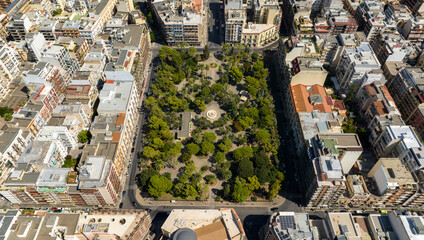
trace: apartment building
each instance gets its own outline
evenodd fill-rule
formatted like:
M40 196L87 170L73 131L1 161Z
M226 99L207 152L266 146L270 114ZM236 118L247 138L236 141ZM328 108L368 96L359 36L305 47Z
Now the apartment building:
M275 40L279 37L279 29L277 25L271 24L254 24L250 22L249 21L246 28L243 28L242 34L242 38L241 43L249 47L260 47L265 45Z
M126 72L115 72L116 74L111 77L106 76L106 81L102 90L99 96L100 102L97 110L99 115L98 119L110 116L118 116L116 126L120 128L120 130L113 133L112 141L116 141L118 145L114 161L118 175L121 176L126 168L126 162L128 158L134 135L135 134L133 130L137 122L138 114L137 108L139 99L134 79L130 73Z
M57 105L52 114L52 119L51 117L48 123L48 126L63 126L67 128L71 136L75 139L77 139L78 134L81 130L88 129L90 121L89 116L86 111L82 104L70 104L68 105Z
M51 84L59 98L61 99L62 95L69 83L68 83L64 72L57 67L47 62L40 62L35 65L33 70L26 71L22 73L21 77L24 82L27 86L40 85L46 83L46 82Z
M356 97L358 101L359 112L361 116L368 124L368 129L373 132L377 127L381 127L385 125L380 123L386 119L400 118L401 114L397 108L395 103L386 86L379 81L373 81L372 83L364 85L357 91Z
M368 41L370 41L378 34L385 30L387 24L383 20L385 17L384 11L384 7L382 3L372 0L368 0L363 2L356 10L355 17L359 25L364 27L364 32L366 35Z
M297 239L310 240L314 239L313 231L310 222L308 213L282 212L276 212L271 215L266 226L265 234L263 239L274 239L278 240L287 239Z
M67 127L63 126L44 126L41 130L37 138L37 140L42 141L59 140L64 147L64 148L69 149L74 149L78 147L77 140L74 136L73 137Z
M353 218L352 214L348 212L329 212L326 219L330 229L329 229L331 236L332 239L343 239L356 240L363 239L360 237L362 237L360 232L357 228L355 221Z
M375 69L379 69L381 66L369 44L365 42L353 49L345 48L342 53L338 64L336 69L336 73L337 79L339 83L342 88L346 89L353 84L356 83L360 85L360 81L359 80L363 77L365 73L370 72Z
M229 0L225 2L224 10L225 9L224 17L225 19L225 42L230 44L237 43L241 42L242 38L244 25L246 24L246 12L243 6L243 2L240 0Z
M56 42L56 45L62 46L68 49L70 54L71 59L77 59L79 64L82 65L87 54L89 49L89 43L83 38L82 38L81 38L59 37Z
M168 45L175 45L185 41L191 46L200 46L205 43L206 31L206 20L203 15L204 9L202 0L181 1L173 0L165 0L161 1L156 1L152 3L151 8L160 25L161 30Z
M46 124L48 120L48 116L47 116L40 111L43 109L43 105L27 104L26 106L20 109L13 114L13 118L11 122L13 124L17 127L22 129L24 131L28 131L30 132L32 136L31 140L37 136L41 128Z
M5 26L6 29L9 35L14 41L18 41L23 40L25 39L25 35L29 32L33 25L29 19L25 14L18 12L12 18Z
M98 16L99 16L99 20L103 23L105 23L110 19L112 18L113 12L118 0L101 0L97 5L94 10L93 13Z
M15 79L18 75L20 72L19 66L19 62L16 58L16 51L15 51L4 42L2 40L0 43L0 60L1 58L0 65L0 99L2 99L8 92L11 81Z
M313 139L311 144L314 156L318 157L321 156L335 156L340 162L344 174L348 174L362 153L363 150L359 138L356 134L348 133L320 133Z
M401 36L397 35L391 36L387 34L377 34L374 38L370 43L371 46L375 54L381 65L383 65L387 62L402 62L406 60L411 54L415 53L415 49L412 44L408 41L401 39Z
M336 157L332 156L320 156L320 157L313 159L312 162L314 169L316 178L314 182L311 183L310 188L307 193L310 197L307 206L310 207L323 207L323 208L334 205L337 205L340 197L345 193L346 189L345 179L340 161Z
M78 28L79 33L82 38L86 39L86 40L90 46L91 45L95 42L96 37L102 32L103 26L104 25L101 18L99 17L96 17L92 18L82 18L80 22L79 23L79 30Z
M0 183L3 183L9 174L12 169L11 167L17 160L23 152L26 147L28 143L27 137L29 133L18 128L9 128L6 130L1 130L0 133L0 170L2 174L0 177Z
M380 240L385 238L385 236L389 236L390 239L394 239L396 238L396 234L394 231L392 224L390 223L389 216L385 214L369 214L368 219L367 218L373 238L376 239Z
M414 196L418 191L418 185L416 181L413 177L409 170L403 165L399 158L380 158L373 168L369 171L368 176L374 180L378 193L381 197L377 200L376 204L379 205L389 206L398 205L408 206L408 199ZM421 193L420 199L424 198Z
M47 62L59 68L64 68L62 69L66 70L69 75L70 76L74 76L73 75L79 68L80 67L77 59L71 58L69 49L66 48L58 45L54 45L52 42L48 42L42 47L41 52L41 56L40 60L44 62Z
M418 137L411 126L387 126L385 130L377 139L373 144L373 147L377 157L387 157L391 156L395 157L399 157L405 153L409 149L415 147L423 147Z
M365 180L362 175L348 175L346 178L346 186L349 199L349 205L356 207L362 206L367 204L367 202L371 194L370 193L367 188Z
M56 35L55 31L57 24L58 26L59 21L55 20L46 19L42 21L42 22L38 28L38 31L43 34L44 38L48 41L52 41L56 40Z
M3 0L1 1L0 2L0 10L3 10L7 8L12 2L12 0Z
M402 34L404 38L412 42L413 43L421 43L422 40L424 36L424 18L421 16L418 17L409 19L404 23L401 25L403 26L400 33Z
M81 20L71 21L73 20L67 20L69 21L65 21L61 27L60 31L64 37L77 38L81 38L81 36L79 30Z
M400 2L405 5L410 9L411 13L415 16L420 16L424 14L423 3L423 1L421 0L413 1L415 0L404 0Z
M79 186L80 191L86 193L81 195L87 205L91 205L106 206L104 205L114 206L118 201L118 197L120 189L120 178L115 169L114 162L110 159L108 159L104 156L87 156L87 157L81 165L80 163Z
M316 34L329 35L347 34L356 32L358 28L358 25L353 17L349 16L335 16L333 17L329 17L328 19L322 18L324 19L318 19L318 21L314 26L314 30Z
M393 211L388 216L391 225L398 239L419 239L424 238L424 234L422 230L421 230L424 223L424 220L422 216L413 215L409 213L404 214Z

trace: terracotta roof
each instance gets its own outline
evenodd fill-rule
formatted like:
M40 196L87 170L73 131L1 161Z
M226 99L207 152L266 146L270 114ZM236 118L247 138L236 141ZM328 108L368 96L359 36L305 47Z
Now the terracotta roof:
M223 222L221 221L217 221L217 222L210 224L207 225L194 230L198 238L198 239L205 240L210 240L225 239L229 239L229 237L227 234L226 228Z
M340 110L346 110L346 108L342 100L335 100L334 103L334 108L336 108Z
M295 104L296 112L311 112L314 110L318 110L321 112L332 112L332 108L333 102L329 102L328 97L326 93L325 88L317 84L310 86L306 86L301 84L297 84L299 85L291 86L292 98ZM319 100L314 103L313 104L312 99Z
M126 115L125 113L119 113L116 123L116 126L119 126L124 124Z
M89 85L72 85L67 88L66 93L68 95L76 95L80 96L81 95L85 96L88 95L91 89L91 86Z
M377 92L374 85L373 84L369 84L365 86L367 92L369 96L373 96L377 95Z
M375 108L379 115L384 115L388 113L387 110L382 102L383 101L377 101L373 103L374 108Z
M389 101L394 102L394 100L388 90L386 86L384 84L383 86L382 84L381 89L384 94L385 98Z
M113 133L112 142L119 142L121 136L121 132L115 132Z

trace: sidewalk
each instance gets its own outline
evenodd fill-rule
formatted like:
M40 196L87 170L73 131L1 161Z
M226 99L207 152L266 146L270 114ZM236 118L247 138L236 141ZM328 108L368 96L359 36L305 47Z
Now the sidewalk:
M208 200L202 201L192 201L176 200L173 202L166 200L153 200L150 198L144 198L140 195L139 190L134 190L136 191L135 196L137 201L141 206L145 207L170 206L188 207L195 206L204 206L205 208L210 207L277 207L281 205L285 202L285 198L281 196L277 196L273 201L249 201L241 203L237 203L226 201L215 201L209 202Z

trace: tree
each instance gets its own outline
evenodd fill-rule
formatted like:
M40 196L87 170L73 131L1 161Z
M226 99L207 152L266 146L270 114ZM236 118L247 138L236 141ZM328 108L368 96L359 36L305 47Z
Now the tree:
M208 176L207 174L204 178L207 184L212 184L214 183L216 179L216 175L210 174Z
M230 74L229 76L231 80L237 83L241 81L243 79L243 75L240 71L238 67L234 66L233 67L232 66L230 70Z
M153 148L149 146L147 146L143 148L143 152L142 152L144 157L150 159L151 159L157 156L157 151Z
M248 177L248 186L249 190L254 191L258 189L259 189L260 185L259 181L258 180L257 176L252 176L254 177Z
M232 144L231 140L227 137L223 137L221 142L218 146L219 149L223 152L227 152L231 149L232 145Z
M261 168L261 167L269 165L270 163L269 159L267 155L264 151L260 151L259 153L255 154L254 160L254 164L256 168Z
M155 198L157 198L161 196L165 193L169 192L172 188L173 184L172 183L169 179L164 176L161 176L155 175L150 178L149 183L148 191L151 196Z
M195 50L197 49L191 46L188 50L188 55L192 58L196 58L196 57L198 54L197 50Z
M244 147L239 148L233 151L233 159L235 159L237 161L245 160L249 160L252 156L253 158L253 150L252 148L248 146L244 146Z
M246 178L251 177L254 175L254 171L253 162L249 160L243 160L239 162L238 163L238 169L237 167L238 176L240 176L242 178Z
M83 130L79 132L78 136L78 140L80 143L84 143L88 142L91 138L91 132L90 134L89 130Z
M216 141L216 137L217 138L215 133L211 132L207 132L203 134L203 141L205 141L213 143Z
M204 117L199 117L201 118L198 118L193 121L196 126L202 129L206 129L210 128L212 124L208 119Z
M188 163L191 159L192 154L191 154L187 152L186 152L182 154L181 157L181 161L184 163Z
M195 99L194 104L195 107L198 112L202 112L206 110L205 102L202 100L196 100Z
M215 149L215 147L213 143L207 141L203 141L201 145L201 149L200 153L203 155L208 155L209 153L213 153Z
M12 119L13 118L11 113L8 113L4 114L4 119L7 121L11 121Z
M255 138L258 143L265 144L270 142L271 140L271 135L268 130L264 129L260 129L255 135Z
M210 55L210 51L208 45L206 45L203 52L202 56L202 60L204 61L208 59Z
M192 155L194 155L198 154L201 149L196 143L190 143L186 145L186 148L189 154L190 153Z
M218 152L216 153L214 158L217 163L219 163L224 162L225 158L225 154L222 152Z
M68 158L68 155L66 159L65 157L64 165L63 163L62 168L70 168L75 169L75 167L77 164L78 160L74 158L72 158L69 156Z
M281 181L279 180L275 180L275 181L271 183L269 187L269 191L268 198L271 200L275 198L279 192L281 188Z
M231 45L227 44L223 44L222 49L223 53L228 56L229 55L231 54L231 49L232 49Z
M241 180L236 180L236 182L233 188L233 191L231 195L234 202L242 202L246 201L248 197L251 193L251 191L246 185L243 181L244 181L243 179Z
M148 169L143 169L137 176L137 182L140 189L146 189L148 185L149 181L152 176L159 175L159 172L155 170L152 168L146 168Z
M211 84L211 89L212 93L216 94L217 93L224 90L224 88L222 84L220 83L216 83L212 85Z

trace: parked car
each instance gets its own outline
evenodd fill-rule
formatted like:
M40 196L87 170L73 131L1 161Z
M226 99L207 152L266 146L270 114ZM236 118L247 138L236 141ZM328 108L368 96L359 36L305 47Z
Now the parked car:
M125 196L126 195L126 191L124 190L122 194L122 196Z
M119 204L119 208L122 208L123 207L123 203L122 202Z
M133 206L136 207L139 205L135 202L133 202Z

